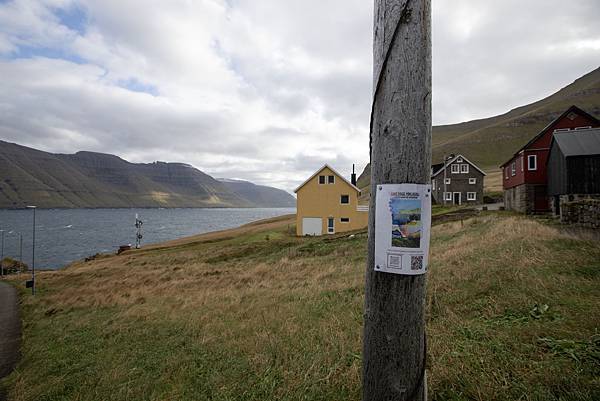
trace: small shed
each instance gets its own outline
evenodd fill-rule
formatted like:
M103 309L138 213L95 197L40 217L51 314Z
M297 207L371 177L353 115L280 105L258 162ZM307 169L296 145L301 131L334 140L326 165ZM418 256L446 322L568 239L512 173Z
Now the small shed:
M559 212L561 201L572 201L580 197L600 196L600 128L593 129L584 129L573 132L557 132L553 134L547 166L548 176L548 194L552 199L555 212Z

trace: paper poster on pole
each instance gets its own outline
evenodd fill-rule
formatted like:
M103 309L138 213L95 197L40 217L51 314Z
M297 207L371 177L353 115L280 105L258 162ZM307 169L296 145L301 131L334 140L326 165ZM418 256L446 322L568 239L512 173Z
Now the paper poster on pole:
M431 186L423 184L386 184L377 186L375 220L375 271L406 275L419 275L427 272L429 253L431 218Z

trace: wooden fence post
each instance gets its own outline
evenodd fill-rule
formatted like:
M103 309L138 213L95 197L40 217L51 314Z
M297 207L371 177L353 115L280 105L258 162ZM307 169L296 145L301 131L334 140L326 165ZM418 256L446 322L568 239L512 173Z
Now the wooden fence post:
M364 321L363 366L363 401L376 401L425 400L425 368L426 346L424 313L426 282L425 275L405 276L374 271L375 233L375 200L378 184L398 184L405 183L430 184L431 152L431 0L375 0L374 25L374 91L371 121L371 193Z

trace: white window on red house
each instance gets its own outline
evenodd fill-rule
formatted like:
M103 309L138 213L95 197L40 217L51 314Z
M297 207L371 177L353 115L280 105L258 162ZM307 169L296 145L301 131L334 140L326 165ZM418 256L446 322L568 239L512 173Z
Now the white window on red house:
M509 172L508 167L505 167L505 179L508 180L509 178Z
M475 178L469 178L469 184L474 185L472 184L476 184L477 179Z
M512 165L511 163L511 175L514 176L516 175L516 162L513 161Z
M455 174L458 173L459 173L460 166L458 164L455 164L451 165L451 173Z
M524 158L525 157L521 156L520 161L521 172L525 171L524 170Z
M467 164L461 164L461 173L469 173L469 165Z
M475 201L476 199L476 192L467 192L467 200L470 201Z
M537 170L537 155L529 155L528 158L528 170L533 171Z

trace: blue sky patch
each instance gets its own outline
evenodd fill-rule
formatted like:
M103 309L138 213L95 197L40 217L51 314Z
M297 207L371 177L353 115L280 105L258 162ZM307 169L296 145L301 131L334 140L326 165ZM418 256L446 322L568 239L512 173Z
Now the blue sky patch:
M81 7L77 5L73 5L67 8L58 8L54 10L54 14L59 20L60 24L65 26L69 28L70 30L78 32L80 35L84 35L86 30L88 19L86 11Z
M117 82L117 85L122 88L135 92L145 93L154 96L159 96L158 88L153 85L144 83L135 78L131 78L127 80L121 80Z
M54 48L30 46L19 46L16 52L1 58L6 59L29 59L38 57L45 58L65 60L78 64L84 64L87 62L78 55L60 48Z

